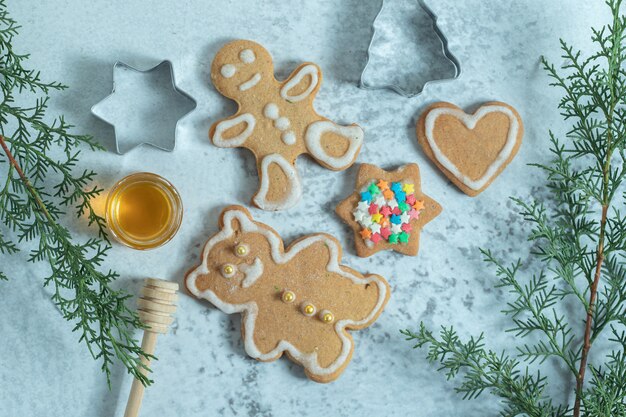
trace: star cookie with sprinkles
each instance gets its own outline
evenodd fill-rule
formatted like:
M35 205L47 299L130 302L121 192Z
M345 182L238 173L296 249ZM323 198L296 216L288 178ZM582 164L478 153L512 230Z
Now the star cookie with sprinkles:
M386 171L374 165L362 164L359 168L356 183L356 191L337 206L336 213L354 229L356 252L359 257L368 257L382 250L392 250L413 256L418 254L420 232L425 225L439 215L442 209L436 201L421 192L419 168L416 164L408 164L393 171Z

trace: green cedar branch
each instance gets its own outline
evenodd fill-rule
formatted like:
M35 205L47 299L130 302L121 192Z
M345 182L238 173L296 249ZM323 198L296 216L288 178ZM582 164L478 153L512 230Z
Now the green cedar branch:
M73 330L79 334L79 342L84 344L95 359L101 361L101 368L110 384L111 371L116 361L121 362L130 373L146 385L152 382L141 370L146 368L140 361L141 357L155 358L144 353L133 335L134 330L143 327L136 313L125 305L131 296L124 291L113 289L111 285L118 275L112 271L101 271L101 266L110 248L104 219L95 210L91 201L104 190L96 186L89 186L94 182L96 173L90 170L75 173L80 160L80 147L96 150L103 149L91 136L70 134L71 127L62 116L47 123L49 92L67 88L59 82L43 82L39 71L27 69L23 66L29 55L19 55L12 48L13 37L17 35L19 27L9 15L4 1L0 0L0 90L2 94L0 104L0 164L7 164L6 177L0 180L0 254L8 256L18 253L22 244L35 241L35 248L29 253L28 262L47 262L51 272L42 282L53 289L52 299L64 318L75 325ZM89 239L83 243L75 243L68 229L59 223L65 208L72 208L78 217L85 217L90 226L94 226L98 237ZM16 98L25 99L33 94L38 95L32 107L22 107L16 104ZM9 280L6 271L0 271L0 280Z
M437 337L422 324L419 332L401 331L408 339L416 342L416 347L428 347L428 360L441 364L439 368L450 380L463 373L462 381L456 389L467 398L474 398L487 390L501 399L505 407L501 415L614 417L626 414L626 220L621 211L626 200L624 181L626 177L626 16L621 14L622 0L608 0L607 4L613 16L611 23L598 30L592 28L592 40L598 49L587 57L562 40L561 47L564 65L558 69L542 57L542 63L554 86L564 93L559 105L562 116L572 125L562 142L551 131L549 136L552 159L551 164L533 164L545 173L551 198L547 201L513 199L522 217L531 227L528 239L533 243L531 257L543 265L539 274L524 278L520 260L507 267L488 251L482 251L486 261L496 267L497 287L507 290L512 299L502 311L514 323L508 330L516 335L516 352L496 354L485 348L483 334L464 343L453 328L443 327ZM547 378L542 366L549 357L568 369L575 385L572 404L559 404L549 397L549 386L557 390L566 383L557 377ZM590 352L598 340L612 347L609 353L590 362ZM562 313L565 303L578 307L584 316L583 325ZM524 340L531 334L535 335L531 343Z

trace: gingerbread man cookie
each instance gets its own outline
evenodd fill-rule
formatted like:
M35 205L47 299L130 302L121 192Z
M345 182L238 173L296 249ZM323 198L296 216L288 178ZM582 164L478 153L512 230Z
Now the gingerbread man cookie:
M377 275L364 275L340 263L342 250L335 238L325 234L312 234L299 239L285 249L281 238L271 227L253 220L246 208L231 205L222 212L219 223L220 229L205 245L200 265L189 272L185 279L187 290L197 297L205 299L227 314L242 313L242 336L247 354L261 361L274 361L286 353L289 358L303 366L308 377L317 382L329 382L337 379L351 359L354 345L350 330L362 329L372 324L380 314L388 301L390 289L385 279Z
M356 183L356 191L337 206L336 212L354 231L357 256L368 257L381 250L393 250L408 255L416 255L419 248L420 233L424 225L438 216L442 209L440 205L421 191L419 169L416 164L408 164L394 171L389 172L371 164L362 164L359 168Z
M468 114L454 104L443 102L439 102L432 105L422 113L417 126L417 138L425 153L446 176L460 189L469 196L476 196L486 189L514 158L520 147L524 131L521 117L512 106L501 102L489 102L480 106L474 114Z
M258 44L247 40L238 40L227 44L218 52L212 64L211 77L213 84L220 93L236 101L239 107L236 114L212 125L209 136L217 147L243 147L249 149L256 157L260 186L252 201L258 207L265 210L279 210L291 208L300 200L302 193L301 182L294 163L300 154L308 154L326 168L337 171L346 169L354 163L363 142L363 130L357 125L341 126L317 114L313 107L313 101L321 85L322 75L320 68L312 63L303 63L284 81L275 80L272 58L268 51Z

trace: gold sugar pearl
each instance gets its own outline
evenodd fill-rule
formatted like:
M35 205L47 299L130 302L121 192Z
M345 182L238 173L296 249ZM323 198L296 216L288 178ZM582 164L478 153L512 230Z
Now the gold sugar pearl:
M248 252L248 248L246 245L242 244L236 246L235 251L236 255L241 256L243 256L247 254Z
M320 313L320 319L325 323L332 323L334 320L334 316L330 311L326 310L325 310Z
M291 291L285 290L282 295L282 301L286 303L291 303L295 301L296 297L295 293Z
M235 272L235 268L234 266L230 264L227 264L222 267L222 275L227 278L229 278L233 276Z
M315 306L313 304L306 302L302 304L302 313L307 316L312 316L315 314L316 310Z

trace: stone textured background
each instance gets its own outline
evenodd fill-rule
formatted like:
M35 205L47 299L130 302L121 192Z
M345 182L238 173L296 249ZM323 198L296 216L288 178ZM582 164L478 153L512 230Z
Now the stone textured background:
M209 82L210 63L218 48L230 39L249 38L264 44L274 56L278 76L287 76L301 61L316 61L324 71L324 82L315 105L319 113L343 123L358 122L366 131L366 141L358 159L390 168L410 161L420 164L424 191L441 203L445 211L423 231L419 256L413 258L388 253L361 260L354 255L352 235L333 213L334 205L352 191L356 167L336 174L303 157L298 162L307 198L287 213L252 212L256 218L275 227L287 242L310 232L327 232L339 238L345 248L345 263L359 270L382 274L389 279L394 291L386 311L372 328L355 333L356 348L353 361L339 380L325 386L308 381L299 367L285 359L264 365L246 357L241 343L239 317L226 315L183 294L172 334L160 339L157 352L160 359L154 366L156 382L147 392L142 415L165 416L355 416L359 415L478 416L496 415L500 406L488 394L472 402L463 401L424 358L424 351L413 350L397 330L417 327L421 319L433 327L451 323L465 336L485 330L490 346L500 351L513 339L504 330L507 324L498 312L507 295L493 288L494 272L482 262L478 247L487 247L506 259L527 256L526 228L507 196L527 197L542 192L543 176L527 163L547 160L547 129L562 133L567 129L556 108L560 92L551 88L538 62L541 54L560 65L559 36L588 51L591 25L599 25L609 17L601 1L548 1L446 0L427 2L440 18L439 23L464 71L457 81L428 86L424 94L409 100L388 91L364 91L356 86L380 1L347 0L301 1L217 1L183 0L176 2L51 0L47 1L8 0L9 10L23 26L14 48L32 54L30 65L43 70L46 79L62 80L72 88L53 96L52 111L65 114L78 131L92 133L111 148L112 128L92 116L88 109L112 90L112 65L117 59L147 69L165 58L173 60L179 85L198 100L198 108L180 124L176 150L172 154L143 147L123 156L112 153L85 154L81 163L100 172L100 185L106 188L126 174L146 170L165 176L178 187L186 207L181 231L169 245L150 252L137 252L116 244L106 264L121 274L118 285L136 293L143 278L152 276L181 281L184 272L198 262L200 246L217 228L217 215L227 204L247 204L257 186L254 158L247 151L215 148L206 137L210 123L234 112L234 104L217 93ZM0 264L12 281L0 284L0 416L121 416L131 380L120 367L114 370L111 391L95 363L50 302L50 289L42 289L42 278L48 271L41 265L26 264L23 258L0 258ZM484 100L504 100L519 109L527 128L520 154L493 185L476 199L464 196L428 162L416 144L414 122L429 102L449 100L471 111ZM76 236L86 239L88 231L82 220L71 224Z

